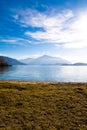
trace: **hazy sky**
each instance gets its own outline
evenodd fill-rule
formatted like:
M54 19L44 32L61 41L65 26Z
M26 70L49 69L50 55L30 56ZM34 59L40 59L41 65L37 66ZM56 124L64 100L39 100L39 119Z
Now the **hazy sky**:
M37 57L45 54L58 57L62 57L69 60L73 62L77 61L80 62L80 61L87 62L87 0L1 0L0 3L0 55L10 56L11 57L19 59L30 57Z

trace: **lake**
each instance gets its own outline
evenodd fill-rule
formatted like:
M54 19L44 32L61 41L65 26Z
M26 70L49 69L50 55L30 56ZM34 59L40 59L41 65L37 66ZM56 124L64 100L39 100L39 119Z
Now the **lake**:
M61 81L68 82L87 82L87 66L66 66L50 65L43 65L45 66L37 65L16 65L18 66L13 66L0 68L0 80L22 80L37 81L58 81L63 82Z

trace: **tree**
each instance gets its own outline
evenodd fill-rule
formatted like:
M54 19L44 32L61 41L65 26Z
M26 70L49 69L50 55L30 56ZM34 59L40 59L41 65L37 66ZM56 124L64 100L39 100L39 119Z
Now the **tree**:
M3 59L3 57L0 57L0 66L9 66L8 62Z

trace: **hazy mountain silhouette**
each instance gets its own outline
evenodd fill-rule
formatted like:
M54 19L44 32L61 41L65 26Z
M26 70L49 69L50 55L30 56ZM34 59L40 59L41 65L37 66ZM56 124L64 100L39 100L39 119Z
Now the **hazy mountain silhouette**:
M70 62L62 58L58 57L59 58L46 55L44 55L35 59L29 58L22 60L21 60L23 63L35 65L54 65L57 64L55 65L59 64L57 65L69 64Z
M4 56L0 56L0 66L4 66L15 65L22 65L24 64L19 61L15 59L8 57Z
M75 63L72 65L77 66L87 66L87 63Z

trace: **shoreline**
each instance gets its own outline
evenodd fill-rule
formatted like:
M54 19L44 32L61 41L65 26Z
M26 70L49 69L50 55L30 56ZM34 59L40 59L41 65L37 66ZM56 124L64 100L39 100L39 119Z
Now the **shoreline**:
M64 85L87 85L87 82L64 82L50 81L30 81L26 80L28 81L22 80L0 80L0 84L1 82L6 83L19 83L28 84L26 83L31 84L51 84L56 85L57 84L62 85L66 84Z

